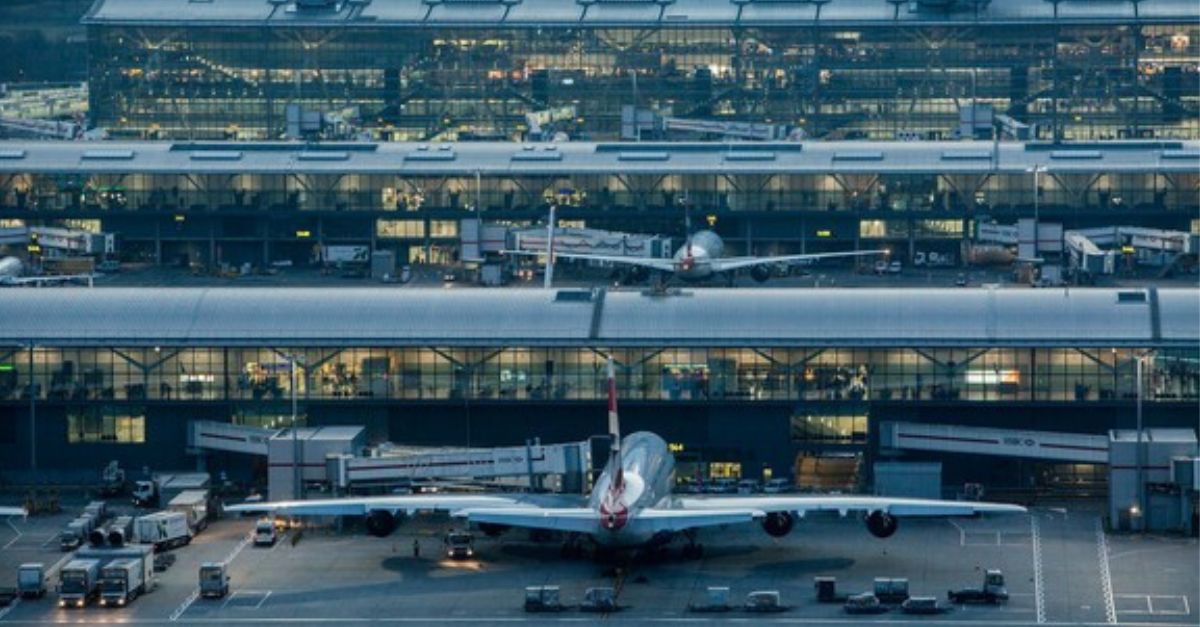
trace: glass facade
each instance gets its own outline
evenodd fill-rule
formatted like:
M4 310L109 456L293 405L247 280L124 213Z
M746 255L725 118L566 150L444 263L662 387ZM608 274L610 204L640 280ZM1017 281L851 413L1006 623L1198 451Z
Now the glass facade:
M815 21L811 27L700 27L655 22L623 28L579 26L498 27L427 25L420 27L241 27L197 22L168 26L93 23L89 28L91 121L120 137L275 139L284 135L288 104L329 115L343 133L365 130L387 139L519 138L529 127L529 112L553 120L549 127L577 139L612 139L621 136L622 107L631 106L666 116L779 123L797 127L813 138L955 138L964 105L985 105L1035 127L1041 139L1200 138L1200 22L1089 25L1052 21L1018 25L934 21L925 25L840 25Z
M285 355L298 355L295 392L300 400L359 402L382 401L593 401L605 398L604 352L588 348L379 348L309 349L293 347L267 348L90 348L15 350L0 355L0 401L57 401L69 404L87 402L88 412L75 419L81 438L135 438L141 402L236 401L250 424L268 423L285 413L292 394L292 372ZM888 348L866 349L831 348L751 349L696 348L692 349L616 349L619 394L624 400L672 403L791 401L834 403L853 408L865 402L1073 402L1126 401L1136 397L1135 357L1141 350L1122 349L1010 348L950 349ZM1200 400L1200 354L1198 350L1161 349L1147 367L1145 398L1151 401ZM835 438L861 431L855 421L814 414L816 432Z
M1171 169L1133 173L1073 162L1070 170L1041 175L1036 198L1031 174L993 172L985 160L976 173L910 174L855 168L855 172L740 174L722 172L646 174L624 172L584 173L537 168L540 174L501 174L510 164L503 152L493 168L476 176L422 173L246 174L233 165L228 173L147 173L141 166L105 164L104 173L22 172L19 161L0 165L0 223L7 227L59 226L118 234L122 260L164 263L185 262L210 267L223 263L264 265L283 259L295 265L316 264L320 244L370 245L395 251L398 261L452 263L459 258L460 219L477 219L519 227L542 218L552 202L562 223L616 231L681 233L681 201L707 217L735 254L788 254L900 245L897 250L933 250L958 255L960 242L973 238L980 218L1008 225L1031 215L1036 201L1041 218L1069 229L1125 225L1196 232L1200 210L1200 172ZM224 149L251 151L256 144L242 143ZM802 145L776 144L778 150L797 149Z

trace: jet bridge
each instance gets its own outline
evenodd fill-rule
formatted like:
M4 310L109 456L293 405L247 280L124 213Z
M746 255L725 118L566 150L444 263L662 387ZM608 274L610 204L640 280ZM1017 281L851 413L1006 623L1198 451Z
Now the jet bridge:
M493 479L510 477L534 479L548 475L561 475L563 490L579 491L590 467L591 441L544 445L539 442L531 442L524 446L492 448L444 448L403 446L389 443L369 448L363 446L363 429L359 427L319 427L298 429L295 444L289 429L259 428L212 421L190 421L187 452L198 455L213 452L240 453L268 458L270 493L285 498L292 494L294 450L299 448L303 481L325 483L338 490L367 487L383 487L420 481Z
M1055 432L1015 430L900 422L882 422L880 429L880 446L885 449L930 451L1028 458L1046 460L1106 464L1109 460L1109 440L1108 436Z
M345 490L354 487L395 484L413 480L480 479L558 475L564 477L564 487L570 484L578 488L589 467L590 442L582 442L548 445L532 442L524 446L492 448L450 449L387 446L373 449L374 457L360 457L345 455L327 458L326 474L334 487Z

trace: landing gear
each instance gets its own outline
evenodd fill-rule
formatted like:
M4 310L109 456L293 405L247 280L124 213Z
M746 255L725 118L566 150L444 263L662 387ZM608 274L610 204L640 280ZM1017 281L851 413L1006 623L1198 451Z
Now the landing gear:
M584 557L584 548L581 540L578 534L571 533L567 536L560 550L561 557L568 559L578 559Z
M688 544L683 547L682 552L683 559L698 560L702 558L704 552L703 545L696 542L696 534L695 530L684 531L683 534L687 540Z

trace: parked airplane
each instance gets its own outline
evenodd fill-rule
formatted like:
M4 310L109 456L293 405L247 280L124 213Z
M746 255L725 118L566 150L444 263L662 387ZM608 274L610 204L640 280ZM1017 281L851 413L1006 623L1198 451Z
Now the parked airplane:
M227 511L271 513L298 516L365 516L368 533L384 538L396 528L398 515L424 510L443 511L477 525L486 535L495 536L512 527L565 532L586 538L603 548L634 548L665 545L679 535L689 540L688 555L697 556L701 550L694 540L699 528L759 522L767 534L777 538L789 534L796 520L811 512L862 513L868 532L883 539L896 533L899 518L975 516L982 514L1025 512L1025 508L1016 505L869 496L818 495L774 495L739 497L674 497L671 492L675 460L662 438L651 432L637 432L620 439L614 370L611 358L608 365L608 416L612 445L607 464L588 497L565 495L457 494L413 495L249 503L226 507Z
M553 249L553 240L550 244L552 259L547 262L548 274L555 258L559 258L603 262L633 267L636 273L644 274L652 270L690 282L706 280L722 274L731 282L735 271L749 269L751 277L761 284L771 277L771 266L778 264L792 264L817 261L821 259L889 254L884 250L851 251L771 256L762 257L756 256L724 257L724 243L718 234L706 229L691 233L688 219L688 238L670 259L584 253L559 252ZM506 254L531 255L546 254L541 251L507 250Z
M20 259L13 257L4 257L0 262L0 286L18 286L33 285L38 286L71 282L86 282L90 286L94 278L92 274L50 275L23 276L24 266Z
M0 506L0 517L4 517L27 516L27 511L22 507L16 507Z

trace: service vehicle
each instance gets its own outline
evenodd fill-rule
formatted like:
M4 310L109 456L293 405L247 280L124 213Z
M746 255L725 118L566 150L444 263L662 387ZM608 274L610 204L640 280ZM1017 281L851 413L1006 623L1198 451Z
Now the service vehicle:
M83 608L98 595L101 561L96 559L73 559L59 571L59 583L57 588L58 600L58 606L65 608Z
M88 527L89 521L85 519L75 519L61 532L59 538L60 549L64 552L72 551L80 547L83 543L90 530Z
M736 494L738 483L736 479L730 478L719 478L712 481L708 484L708 492L715 494Z
M985 572L983 587L977 588L966 588L948 591L948 599L954 603L977 603L996 604L1007 601L1009 597L1002 571L995 569L990 569Z
M156 550L164 550L190 544L193 535L186 516L183 512L169 512L165 511L138 517L134 523L134 537L136 543L153 545Z
M20 596L24 598L40 598L44 596L47 590L46 585L44 564L40 563L25 563L18 566L17 581L17 590Z
M194 535L207 528L208 518L208 504L209 494L208 490L187 490L181 492L170 500L167 506L167 510L173 512L179 512L185 515L188 526Z
M767 481L763 487L763 493L768 494L778 494L791 492L793 488L791 480L784 478L774 478Z
M886 613L889 608L881 603L879 599L872 593L868 592L850 596L846 600L844 607L844 611L848 614L877 614Z
M183 491L194 490L208 490L211 479L209 473L163 473L155 474L150 480L140 480L135 482L132 498L134 504L141 507L157 507L164 503L168 503Z
M901 605L901 611L906 614L919 615L934 615L946 612L948 608L940 604L936 597L928 596L913 596L904 601Z
M474 538L472 534L460 531L451 531L444 537L444 544L446 552L446 556L451 559L468 559L474 556L474 551L473 544Z
M736 490L738 494L754 494L761 491L761 485L759 481L755 479L743 479L738 482Z
M225 564L221 562L206 562L201 565L199 572L199 584L201 598L221 598L227 595L229 591L229 578Z
M269 518L265 518L259 520L256 524L253 542L255 546L273 546L276 542L278 538L275 524L273 520Z
M122 607L131 602L146 591L153 572L153 562L148 553L142 558L122 558L111 561L101 570L100 585L100 603L107 607Z

